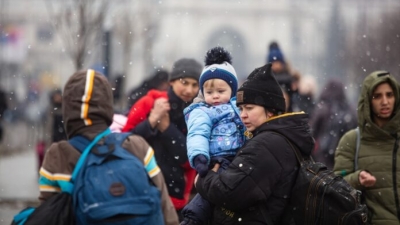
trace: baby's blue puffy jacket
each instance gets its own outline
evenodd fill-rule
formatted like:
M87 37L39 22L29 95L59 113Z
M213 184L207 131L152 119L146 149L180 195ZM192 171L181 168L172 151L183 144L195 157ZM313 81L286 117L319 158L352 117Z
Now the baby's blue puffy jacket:
M234 97L227 103L216 106L212 106L202 102L198 103L193 103L184 110L185 118L188 127L187 142L187 146L188 158L191 166L194 168L193 160L197 155L201 154L205 156L209 163L211 157L218 156L226 156L235 155L238 148L239 148L244 144L245 138L244 134L245 128L240 118L240 114L236 104L236 97Z

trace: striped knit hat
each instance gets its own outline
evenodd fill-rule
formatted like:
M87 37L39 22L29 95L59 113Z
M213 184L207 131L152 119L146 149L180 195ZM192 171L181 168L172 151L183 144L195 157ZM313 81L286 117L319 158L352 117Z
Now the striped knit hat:
M229 53L224 48L220 47L215 47L208 51L205 57L205 67L201 73L199 81L200 89L204 96L203 90L203 86L206 81L210 79L221 79L225 81L231 87L232 91L232 97L236 95L237 88L238 86L238 82L236 72L234 68L231 64L231 57Z

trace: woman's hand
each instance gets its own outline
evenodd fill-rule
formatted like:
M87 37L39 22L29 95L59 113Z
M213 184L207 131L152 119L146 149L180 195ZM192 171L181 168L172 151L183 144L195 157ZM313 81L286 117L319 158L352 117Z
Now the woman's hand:
M194 186L196 187L197 182L199 175L200 174L197 174L194 181Z
M215 172L217 172L220 167L220 164L216 163L213 168L212 170Z

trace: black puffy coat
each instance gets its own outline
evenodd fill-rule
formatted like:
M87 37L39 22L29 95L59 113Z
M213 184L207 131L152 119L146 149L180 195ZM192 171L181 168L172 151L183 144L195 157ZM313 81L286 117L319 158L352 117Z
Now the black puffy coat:
M199 193L205 198L216 205L212 224L267 224L268 220L275 224L280 224L282 215L290 197L290 192L296 177L299 166L292 148L287 141L288 140L300 150L304 156L309 156L314 146L314 139L312 138L308 124L308 116L303 113L291 113L272 118L262 125L253 133L253 137L241 148L228 168L223 172L219 174L211 171L203 178L199 178L196 187ZM284 135L287 139L282 136L276 133Z

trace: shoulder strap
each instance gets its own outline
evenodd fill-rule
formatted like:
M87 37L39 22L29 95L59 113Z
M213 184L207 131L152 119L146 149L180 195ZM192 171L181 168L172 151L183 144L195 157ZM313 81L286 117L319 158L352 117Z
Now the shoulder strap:
M112 133L108 135L107 136L106 141L105 139L106 144L117 144L118 146L122 146L123 142L125 141L128 136L132 135L132 133L128 132L123 132L119 133Z
M354 171L357 171L358 169L358 158L359 154L360 142L360 131L358 126L355 130L356 132L357 137L356 142L356 149L354 159Z
M90 143L90 141L86 138L82 136L75 136L67 141L81 153L83 152L87 145L88 146Z
M73 182L76 178L77 174L78 176L79 171L83 165L92 147L101 139L112 132L111 131L109 128L104 131L96 136L90 144L86 146L81 155L78 161L75 166L74 170L71 177L71 182Z

